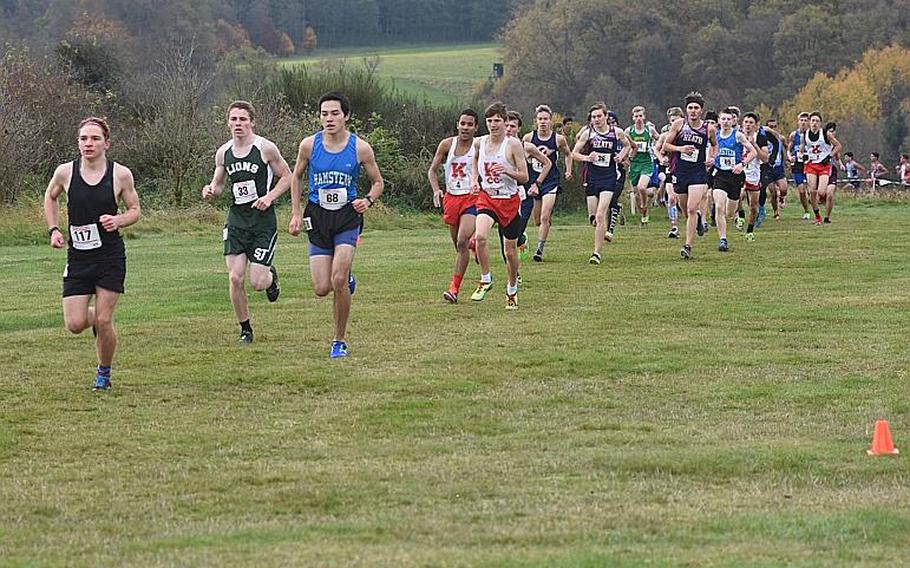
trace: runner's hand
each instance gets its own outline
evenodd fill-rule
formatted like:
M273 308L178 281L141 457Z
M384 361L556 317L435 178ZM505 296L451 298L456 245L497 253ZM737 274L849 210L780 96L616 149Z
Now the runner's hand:
M204 200L211 199L217 195L211 185L205 185L202 190L201 195Z
M60 230L56 230L51 234L50 239L50 245L54 248L62 248L65 244L65 238Z
M117 216L107 215L102 215L99 217L99 221L104 229L109 232L115 231L119 228L119 224Z
M273 200L267 195L261 197L254 201L251 207L259 210L264 211L271 207Z
M442 203L443 191L441 190L433 190L433 205L437 208L441 207Z
M290 235L294 236L298 236L301 231L301 219L299 215L292 215L291 219L290 219L288 231Z
M528 195L533 196L538 196L539 194L539 188L536 182L532 184L528 190Z

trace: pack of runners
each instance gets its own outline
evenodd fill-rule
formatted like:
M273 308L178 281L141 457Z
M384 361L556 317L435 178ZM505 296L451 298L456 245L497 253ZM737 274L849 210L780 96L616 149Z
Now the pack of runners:
M629 127L621 128L617 115L600 102L590 106L586 121L570 144L566 119L554 126L554 113L547 104L535 107L533 130L519 138L523 117L498 101L482 112L486 134L482 135L479 113L467 108L457 116L455 135L440 141L427 173L435 207L441 207L456 253L451 282L442 295L448 303L457 304L473 248L481 271L470 300L483 301L493 288L489 240L495 224L506 269L505 308L517 310L521 260L529 249L526 228L532 218L538 229L532 260L543 263L557 199L577 163L594 237L588 263L600 266L605 242L611 242L623 218L621 196L628 179L631 211L637 212L642 228L652 224L651 209L666 206L670 239L680 239L679 214L686 216L681 258L691 259L696 238L716 225L719 252L731 251L728 223L732 221L750 243L764 220L768 196L775 220L786 205L788 184L784 167L789 163L804 213L803 220L829 224L835 199L837 169L844 169L849 180L861 171L848 152L843 163L835 123L824 123L820 112L800 113L797 128L788 135L780 134L776 121L730 106L718 112L706 112L703 96L694 91L685 97L684 106L667 109L667 122L659 132L640 105L631 110ZM308 234L312 288L318 297L333 295L334 333L328 355L335 359L349 354L345 337L356 281L352 268L366 210L382 196L384 185L371 145L348 129L352 108L344 94L328 92L318 103L321 130L301 141L293 171L273 142L255 134L255 108L244 100L228 106L226 121L232 137L215 151L213 179L201 191L202 199L215 199L227 189L231 203L222 234L230 297L240 330L238 344L249 345L254 337L245 282L275 302L280 296L278 272L274 265L279 231L273 203L290 189L291 201L290 235ZM126 277L126 253L119 230L136 222L141 214L131 170L106 158L111 132L104 120L90 116L78 126L79 158L58 166L45 193L44 207L51 247L68 247L63 286L63 311L66 328L76 334L91 328L96 336L98 364L94 389L108 390L117 340L112 317ZM67 193L68 240L58 226L59 198ZM356 187L361 168L370 180L369 190L361 196ZM910 164L899 173L910 176Z

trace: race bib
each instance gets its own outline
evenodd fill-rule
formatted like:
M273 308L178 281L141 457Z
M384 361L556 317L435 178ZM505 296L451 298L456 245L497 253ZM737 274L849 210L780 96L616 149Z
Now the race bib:
M644 153L648 151L648 146L646 141L636 141L636 148L638 153Z
M254 180L247 180L249 181L236 182L233 184L232 189L235 205L241 205L255 201L258 197Z
M336 210L340 209L348 203L347 190L346 188L339 188L335 189L319 189L319 202L321 207L328 210Z
M533 171L539 173L543 171L543 166L541 162L534 158L531 158L530 163Z
M492 198L506 198L511 197L512 193L511 194L508 188L501 184L501 185L494 187L483 187L484 191Z
M76 250L91 250L99 248L102 246L99 229L96 223L86 225L69 227L72 245Z
M736 161L735 156L720 156L719 159L720 169L725 170L731 170L735 167Z
M450 195L465 195L471 192L471 189L467 179L453 179L449 178L447 185L447 190Z
M696 149L695 151L688 153L680 152L679 157L684 161L693 163L698 162L698 150Z
M591 162L594 166L601 167L610 167L612 163L612 153L606 153L592 152L591 156L594 156L594 160Z

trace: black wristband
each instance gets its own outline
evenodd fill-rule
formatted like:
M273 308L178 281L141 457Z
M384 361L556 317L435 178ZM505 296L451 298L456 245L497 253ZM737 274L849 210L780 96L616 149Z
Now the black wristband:
M54 226L48 229L48 236L51 236L55 231L60 232L61 232L60 228L58 226Z
M368 201L369 205L368 207L372 207L374 203L374 201L372 197L368 194L366 195L365 195L364 199Z

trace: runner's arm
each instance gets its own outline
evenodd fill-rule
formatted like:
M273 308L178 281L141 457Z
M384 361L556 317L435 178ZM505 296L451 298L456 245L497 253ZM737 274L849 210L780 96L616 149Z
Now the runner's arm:
M571 152L571 156L572 158L581 162L590 162L591 160L590 155L581 154L580 152L587 142L589 138L590 129L585 129L579 133L574 146Z
M135 187L133 175L129 169L119 164L115 164L115 177L120 189L120 197L123 203L126 207L126 211L117 215L102 215L99 220L104 228L109 231L129 226L137 222L141 215L141 211L139 199L137 191Z
M71 175L72 167L71 162L57 167L49 183L45 193L44 202L44 210L51 246L55 248L61 248L65 243L64 235L58 226L59 212L59 204L58 199L65 189L64 185L66 182L67 175Z
M557 134L557 147L560 152L562 152L565 158L565 172L564 177L568 180L572 179L573 175L573 162L572 151L568 144L567 138L563 135Z
M743 165L750 162L758 157L758 153L755 146L752 143L740 130L736 130L736 138L739 143L743 145L748 152L749 160L743 160Z
M536 178L531 178L529 173L529 181L539 186L546 178L552 168L553 164L549 157L543 154L537 147L530 143L524 143L524 150L532 157L541 163L542 171L538 174Z
M221 147L216 151L215 158L215 168L212 179L209 184L203 187L202 192L202 199L208 199L219 196L222 193L224 180L226 174L223 161L224 157L225 147Z
M439 143L427 172L428 178L433 194L434 206L441 207L441 199L443 192L440 186L438 176L438 169L443 163L451 147L452 138L446 138Z
M508 176L513 178L517 182L521 184L528 183L529 177L527 167L527 162L524 150L524 145L520 140L514 139L510 139L508 146L515 168L513 172L504 171L503 173Z
M375 159L375 155L373 150L369 143L359 137L357 140L357 155L358 161L362 164L367 175L372 182L369 192L362 198L356 199L351 203L357 212L362 214L378 200L382 194L384 189L384 181Z
M291 172L287 163L274 143L267 141L263 148L263 158L276 176L278 177L278 181L273 188L264 196L257 199L251 206L260 210L265 210L273 204L276 199L282 195L289 189L291 181Z
M291 183L290 188L292 215L289 224L289 233L294 236L300 234L302 213L301 202L301 179L306 173L313 146L313 137L308 137L301 141L299 148L294 170L291 176Z

